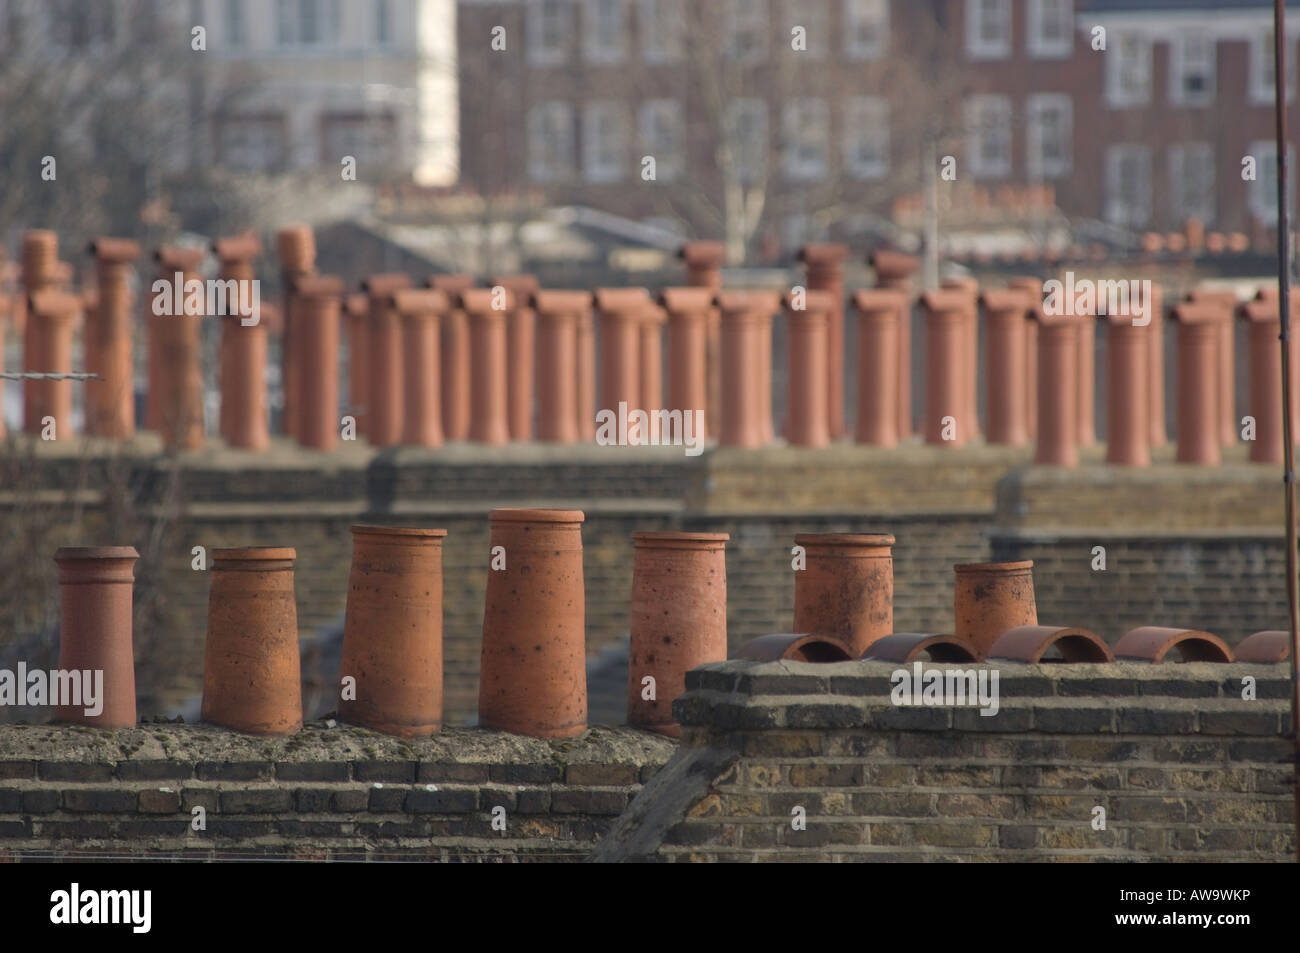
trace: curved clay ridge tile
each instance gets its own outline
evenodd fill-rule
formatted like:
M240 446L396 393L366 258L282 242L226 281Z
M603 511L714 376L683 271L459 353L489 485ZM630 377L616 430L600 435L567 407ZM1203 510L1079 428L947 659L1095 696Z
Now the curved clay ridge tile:
M1238 662L1263 663L1276 663L1289 660L1291 649L1291 637L1289 632L1281 630L1264 630L1250 635L1239 644L1234 653L1234 660Z
M998 638L988 655L988 659L1006 659L1035 664L1041 662L1045 654L1054 647L1059 651L1063 661L1067 663L1100 663L1114 661L1114 656L1106 643L1094 633L1080 628L1033 625L1009 629Z
M976 646L968 640L955 635L937 635L922 633L893 633L872 643L863 655L864 660L886 661L907 664L927 656L931 662L957 663L982 661Z
M1233 661L1232 651L1221 638L1210 633L1196 630L1151 626L1134 628L1123 636L1115 647L1114 654L1117 660L1138 660L1156 663L1162 662L1171 650L1176 650L1183 662L1215 662L1224 663Z
M769 661L786 660L816 663L832 663L852 660L853 656L848 645L834 637L814 634L773 634L758 637L744 644L731 654L730 658L755 661Z

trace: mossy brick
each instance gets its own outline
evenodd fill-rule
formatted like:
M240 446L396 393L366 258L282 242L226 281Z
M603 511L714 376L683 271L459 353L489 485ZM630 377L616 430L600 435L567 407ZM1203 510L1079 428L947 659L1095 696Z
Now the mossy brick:
M748 756L763 757L767 756L812 757L822 753L822 737L820 733L809 731L771 731L744 736L743 753Z
M196 807L202 807L209 815L218 812L219 796L220 792L216 789L187 787L182 789L182 809L187 812L191 812Z
M472 784L488 782L490 778L489 765L484 763L420 762L415 779L420 783L443 783L448 782Z
M131 760L118 762L116 766L116 777L122 781L179 781L188 780L194 777L195 767L192 762L160 759L158 760Z
M197 764L195 775L199 780L210 781L270 781L274 774L274 764L269 761L248 761L244 762L216 761L202 761Z
M276 833L276 822L271 820L259 820L244 818L234 819L210 815L207 819L207 833L211 837L247 840L270 837Z
M374 782L415 783L417 762L397 760L371 760L353 762L353 777L359 781Z
M817 733L814 736L822 746L821 754L830 757L876 758L892 756L896 743L894 734L869 734L862 732L840 732ZM774 736L778 733L767 733Z
M1066 759L1073 762L1083 761L1090 762L1116 762L1140 759L1144 756L1143 747L1138 742L1114 740L1102 738L1067 739L1064 743L1064 754Z
M792 792L769 793L765 795L766 815L778 818L791 818L793 809L797 807L802 807L807 815L815 816L823 813L821 794L813 791L798 791Z
M176 790L164 790L155 788L140 790L138 797L138 808L139 813L154 814L176 813L180 811L181 805L181 799L180 792Z
M1151 796L1153 797L1126 797L1114 798L1110 801L1111 807L1108 813L1108 820L1114 822L1181 822L1187 819L1187 802L1180 798Z
M154 837L184 837L189 830L189 818L164 819L158 818L128 818L116 822L116 832L119 836L135 838Z
M363 837L384 840L392 840L408 838L426 838L432 833L432 823L426 818L408 818L403 820L363 821L356 824L356 832ZM457 825L464 824L459 819Z
M0 789L0 814L13 813L20 813L22 804L22 791L15 789Z
M637 783L638 769L635 764L627 764L592 762L573 762L566 767L565 782L571 786L611 786L630 785Z
M934 810L934 803L931 795L924 793L880 792L856 792L851 796L855 813L869 816L922 817L930 816Z
M619 790L576 789L554 789L551 796L551 811L557 814L575 814L618 815L626 808L628 801L628 792Z
M1249 791L1251 773L1242 768L1213 768L1204 770L1190 769L1172 769L1169 773L1170 788L1177 792L1188 791L1202 792L1203 791L1245 793Z
M1039 705L1034 707L1034 726L1037 731L1070 734L1094 732L1109 732L1114 730L1114 713L1112 708L1086 707L1071 705Z
M781 717L784 713L783 708L764 705L727 702L721 702L712 707L711 722L715 729L761 730L781 726Z
M1039 787L1041 768L1030 765L1013 764L1003 766L1001 774L1001 787L1005 790L1012 790Z
M0 820L0 838L18 839L30 837L32 833L30 822L26 820L9 820ZM5 857L5 853L0 850L0 858Z
M370 789L362 787L334 790L330 805L332 813L352 813L365 811L369 808Z
M978 740L960 734L948 733L941 735L922 734L914 735L902 735L897 739L896 750L897 757L901 759L945 759L970 757L978 754Z
M406 810L412 813L465 814L475 811L479 806L479 791L474 788L460 788L440 787L434 791L418 787L408 793L405 803Z
M39 776L41 780L69 782L98 782L111 781L113 777L113 765L104 763L81 761L41 761L39 765Z
M1199 726L1202 734L1211 735L1275 735L1279 733L1279 717L1277 712L1266 709L1253 711L1249 706L1259 703L1241 702L1242 710L1200 711L1199 716Z
M942 847L962 847L981 848L993 846L997 835L997 828L989 825L936 823L917 823L913 829L913 840L915 844Z
M62 805L64 810L81 813L128 813L136 810L137 796L134 790L111 789L65 788L62 797Z
M250 814L273 813L288 811L293 809L293 794L289 789L279 788L275 789L250 789L222 791L219 798L220 812L224 814Z
M788 825L789 821L772 821L770 822L754 822L738 825L740 846L748 850L771 848L776 846L778 829L782 826Z
M975 794L941 794L937 796L936 807L936 815L947 817L966 817L1009 818L1015 815L1015 799L1009 796L997 794Z
M1229 759L1234 762L1252 762L1270 764L1290 761L1294 753L1293 745L1289 739L1279 737L1267 739L1256 739L1230 742L1227 749Z
M908 787L914 782L914 768L906 764L874 763L869 762L863 766L863 784L881 787L891 788Z
M1000 848L1012 850L1025 850L1034 849L1037 845L1037 838L1038 828L1027 825L1003 825L998 828L997 843Z
M1185 812L1187 822L1200 825L1255 825L1273 822L1275 818L1272 802L1251 797L1193 796L1185 800Z
M1073 790L1119 790L1123 785L1123 772L1118 768L1106 766L1081 766L1046 766L1041 769L1039 783L1041 787L1046 788Z
M738 833L736 825L690 821L684 821L677 824L668 830L664 838L665 843L680 846L696 846L705 845L735 847Z
M1152 759L1159 762L1204 763L1224 762L1228 750L1223 743L1215 741L1155 739L1152 744Z
M330 811L331 800L335 793L333 788L298 788L293 791L295 810L301 814L325 813Z
M36 778L37 762L33 760L0 760L0 780L30 780Z
M348 836L347 829L350 825L337 821L313 819L309 820L280 818L276 822L276 830L283 836L291 838L336 838Z
M509 814L517 811L517 789L513 786L489 785L478 788L478 804L485 810L490 810L496 807L503 807Z
M1077 825L1065 827L1051 827L1042 829L1040 833L1041 846L1046 849L1088 849L1095 850L1113 845L1116 833L1112 830L1099 831L1092 828L1090 822L1081 822Z
M348 762L334 761L310 761L306 762L276 762L275 767L276 780L287 782L347 782L350 777L350 768Z
M997 785L999 771L997 767L972 764L970 765L917 765L915 772L915 783L919 786L948 788L957 787L967 787L988 788Z

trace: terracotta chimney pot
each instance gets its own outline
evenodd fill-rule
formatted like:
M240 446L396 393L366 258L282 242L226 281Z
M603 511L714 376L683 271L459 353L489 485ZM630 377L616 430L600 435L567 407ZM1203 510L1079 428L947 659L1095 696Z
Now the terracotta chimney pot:
M963 290L926 292L920 300L927 313L926 335L927 355L926 381L925 438L927 443L944 447L958 447L970 441L969 429L966 360L966 350L969 344L969 294ZM955 423L954 440L944 440L945 418L951 418Z
M858 291L853 299L858 315L857 355L857 378L858 396L855 437L858 443L889 447L897 446L901 419L897 404L902 394L897 380L902 371L899 340L904 317L910 323L910 314L905 293L892 290Z
M1030 440L1037 440L1038 385L1038 337L1039 323L1038 318L1041 314L1044 294L1042 281L1034 277L1021 276L1008 279L1007 284L1008 289L1021 291L1028 296L1024 333L1026 358L1024 375L1025 387L1024 401L1027 433Z
M470 333L472 398L469 439L476 442L491 445L505 445L510 439L508 416L507 357L508 353L506 319L507 311L515 306L513 296L506 291L505 310L495 310L497 295L490 289L470 289L459 296L459 307L468 317Z
M852 658L861 658L873 642L893 632L893 581L892 548L896 539L888 534L831 534L798 534L794 541L805 550L806 568L795 574L794 628L801 632L831 636L850 647Z
M1076 343L1078 319L1069 315L1047 315L1039 312L1036 319L1039 326L1038 341L1038 430L1035 463L1041 465L1073 467L1078 465L1077 428L1078 419L1076 405L1078 400Z
M1107 352L1109 388L1106 397L1108 442L1106 459L1108 463L1135 466L1150 465L1148 396L1149 384L1146 376L1149 369L1147 350L1150 326L1136 325L1132 316L1108 316Z
M594 303L601 325L601 408L618 413L620 404L625 403L629 411L639 408L642 396L640 377L641 365L641 322L650 302L648 291L643 288L601 288L594 292Z
M795 446L824 447L830 442L831 434L827 402L828 395L825 383L828 375L826 338L828 334L827 319L833 307L832 294L825 291L806 291L803 310L795 310L793 296L788 294L782 299L787 322L788 396L787 422L789 431L785 436L788 443ZM842 362L842 352L836 356Z
M57 721L110 729L134 728L137 722L133 648L133 595L134 567L139 554L131 546L90 548L66 547L58 549L53 557L58 566L61 595L59 670L103 672L102 709L98 715L86 715L85 705L58 706Z
M514 304L507 314L507 346L506 371L509 438L514 441L530 441L533 437L533 409L535 356L536 314L531 305L532 298L541 285L535 275L517 275L494 278L491 285L503 287L511 294Z
M488 571L480 672L479 722L482 727L543 738L564 738L579 735L587 728L585 614L580 511L525 509L498 509L491 512L491 547L504 550L505 568Z
M340 674L355 678L355 698L343 697L338 705L340 720L399 737L417 737L435 733L441 725L443 690L443 610L442 547L445 529L413 529L352 525L353 553L348 590ZM441 294L437 292L408 291L398 295Z
M371 276L362 282L362 288L369 295L370 303L367 344L368 355L367 430L369 443L378 448L386 448L401 443L404 428L403 405L405 384L403 371L405 357L403 352L401 319L392 304L393 294L411 287L411 278L403 273L385 273Z
M723 291L714 299L722 314L722 379L725 398L721 411L720 443L725 446L755 448L767 444L771 426L771 398L770 379L763 376L763 354L771 352L771 315L780 308L780 295L767 291Z
M229 446L242 449L263 450L269 447L269 426L265 380L269 329L265 314L259 314L257 324L242 324L243 314L223 316L220 367L221 407L220 416L220 434ZM220 262L222 279L243 283L256 280L253 262L262 252L261 243L253 234L247 233L213 242L213 250Z
M1004 633L1019 626L1036 626L1038 622L1032 574L1033 561L955 565L954 615L956 635L968 640L978 648L982 659L988 656L993 646Z
M291 734L302 728L300 660L293 568L296 552L291 548L213 549L205 658L202 721L243 732L261 735Z
M204 444L204 417L200 327L205 314L153 314L153 296L149 296L148 307L150 374L146 422L159 431L166 446L173 449L198 450ZM155 251L154 257L159 269L159 278L172 285L178 273L184 290L192 280L200 280L198 271L204 256L203 248L162 246Z
M679 252L687 267L687 286L707 288L715 293L723 288L722 270L725 260L725 247L722 242L698 241L685 244ZM716 307L709 309L706 346L706 433L717 434L720 428L721 372L721 315Z
M1023 290L1009 289L985 291L981 299L986 315L987 341L987 375L986 379L988 424L988 443L1011 446L1026 446L1029 440L1025 399L1027 395L1025 376L1028 366L1026 354L1028 317L1033 302Z
M540 291L534 294L532 305L538 317L537 331L538 409L538 439L568 445L579 441L578 410L578 358L577 331L578 315L590 315L591 297L587 291Z
M72 351L74 327L83 307L81 297L49 287L29 294L29 334L33 334L40 349L33 357L33 363L23 366L26 371L67 374L72 372ZM57 440L72 437L72 382L68 380L25 380L24 416L26 433L38 435L44 430L42 422L45 417L53 418Z
M1235 292L1227 290L1193 289L1187 297L1190 302L1211 302L1220 306L1221 314L1220 338L1217 351L1219 394L1219 436L1222 446L1234 446L1239 440L1239 421L1235 412L1235 332L1233 319L1240 302Z
M635 547L630 622L630 650L628 692L628 724L679 738L680 726L672 717L672 701L685 692L685 672L701 665L726 659L727 647L727 606L725 553L726 533L633 533ZM646 676L653 678L654 697L647 700Z
M435 448L443 444L440 380L440 346L439 319L451 307L446 295L433 289L405 289L394 292L389 306L399 316L401 327L401 348L404 364L402 377L404 385L402 444Z
M1223 319L1222 308L1218 303L1204 302L1179 304L1173 310L1173 318L1178 324L1178 370L1177 387L1179 412L1177 422L1178 445L1176 458L1178 462L1217 466L1220 461L1219 429L1221 408L1221 396L1218 386L1219 365L1215 349L1222 344L1221 326Z
M301 372L299 392L302 398L299 409L300 419L296 432L302 446L324 451L336 449L339 438L339 351L340 309L344 286L342 279L336 276L314 276L297 281L293 297L299 310L294 345L298 350L297 362Z
M830 438L838 439L846 434L844 403L844 365L845 345L844 322L844 262L851 252L846 245L827 243L806 244L799 252L799 259L806 267L807 289L828 292L829 304L826 314L827 325L826 388Z
M472 398L471 380L472 358L469 319L459 305L459 296L474 287L473 277L466 275L434 275L428 281L429 287L448 295L449 309L442 317L440 324L441 364L441 396L444 438L449 441L463 441L469 438L470 433Z
M667 320L667 314L652 300L647 306L642 318L639 347L640 363L638 375L641 388L640 407L650 413L663 408L663 327Z
M707 422L709 415L708 340L711 317L713 292L705 287L666 288L658 298L668 315L669 365L668 369L669 409L694 412L696 432L702 442L708 437Z
M346 320L348 340L348 413L355 419L357 435L368 437L369 373L369 317L370 305L368 296L363 293L354 293L344 296L343 309Z
M1262 289L1256 299L1242 304L1237 312L1248 325L1249 412L1256 420L1255 440L1250 443L1250 461L1278 465L1283 463L1282 372L1279 344L1280 332L1280 314L1276 289ZM1300 435L1300 394L1297 389L1300 354L1300 337L1294 334L1290 338L1292 383L1291 395L1293 435ZM1292 292L1291 313L1300 315L1300 291Z

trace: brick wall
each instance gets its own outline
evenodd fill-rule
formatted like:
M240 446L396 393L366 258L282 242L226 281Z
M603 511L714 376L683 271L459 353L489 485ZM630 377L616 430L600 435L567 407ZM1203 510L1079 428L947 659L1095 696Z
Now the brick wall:
M66 726L0 727L0 860L110 856L201 859L287 857L330 860L395 859L562 861L581 859L676 747L667 738L629 729L594 729L577 740L553 743L476 729L449 729L429 739L406 742L347 726L313 723L302 733L281 739L251 738L211 727L158 723L112 733ZM205 809L206 830L192 830L196 806ZM492 828L492 812L504 807L505 831Z
M637 797L593 854L593 860L750 861L1290 860L1294 851L1292 786L1288 672L1284 666L1144 665L1139 664L1010 666L999 669L1000 710L989 718L970 708L896 706L890 700L890 664L862 662L825 665L727 662L703 667L688 676L688 691L674 706L685 727L681 749ZM1244 677L1256 679L1256 700L1242 700ZM795 808L805 810L806 829L795 829ZM1105 830L1094 828L1097 807L1105 810Z

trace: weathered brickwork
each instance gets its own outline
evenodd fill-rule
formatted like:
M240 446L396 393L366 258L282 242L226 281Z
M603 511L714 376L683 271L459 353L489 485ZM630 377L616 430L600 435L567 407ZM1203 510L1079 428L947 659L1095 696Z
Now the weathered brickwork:
M115 733L72 727L0 727L0 860L110 856L199 859L238 857L348 860L571 861L583 858L633 796L670 756L676 745L666 738L630 729L594 729L577 740L553 743L476 729L452 729L425 740L405 742L359 729L318 723L287 739L257 739L206 726L154 724ZM504 808L504 831L492 826L495 808ZM202 807L206 830L194 830L195 808Z
M593 855L595 860L752 861L1290 860L1294 845L1288 681L1283 666L1018 665L999 668L1000 710L989 718L970 708L894 706L890 698L892 666L874 662L827 665L728 662L696 669L675 709L686 727L678 754L641 793ZM1243 677L1255 678L1256 700L1242 699Z

